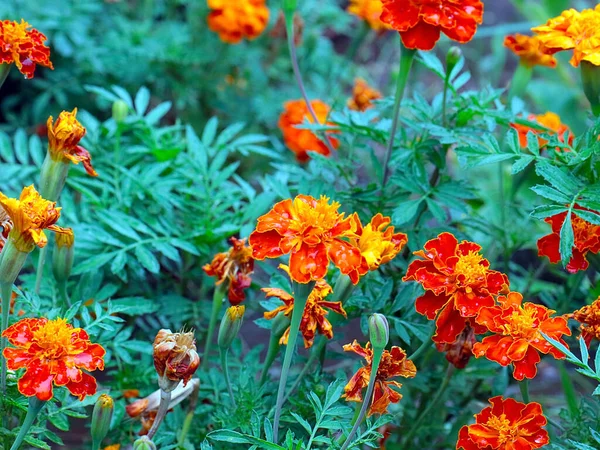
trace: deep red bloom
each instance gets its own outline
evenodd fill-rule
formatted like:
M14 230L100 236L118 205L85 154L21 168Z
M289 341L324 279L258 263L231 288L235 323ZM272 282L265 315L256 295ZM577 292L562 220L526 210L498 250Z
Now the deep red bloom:
M472 39L477 29L477 25L482 23L484 4L479 0L382 0L383 10L381 17L382 22L389 25L400 34L404 46L411 49L428 50L433 49L442 32L451 39L464 44Z
M462 427L460 431L456 449L469 450L531 450L540 448L549 443L549 437L547 431L542 428L547 422L540 404L534 402L525 404L510 398L505 399L500 396L489 399L490 406L486 407L479 413L475 415L476 423L472 425Z
M53 66L50 60L50 49L43 44L47 40L46 36L35 29L29 29L31 26L23 20L19 23L13 21L5 20L0 22L0 64L7 64L14 63L22 74L29 79L33 78L36 64L40 64L53 70Z
M441 233L438 237L427 242L423 249L414 253L421 258L410 263L403 281L414 280L421 284L427 292L416 300L416 310L431 320L436 319L436 333L432 340L437 343L454 343L469 322L475 324L468 319L477 316L481 308L494 305L494 296L508 291L509 281L505 274L489 269L489 262L479 253L481 248L478 244L467 241L460 242L450 233Z
M504 366L513 363L513 375L516 380L533 379L537 373L537 364L541 359L539 353L550 354L558 359L563 359L564 355L547 341L541 333L568 346L561 336L571 334L565 316L550 317L555 311L549 309L544 306L528 302L522 305L523 297L519 292L511 292L506 296L501 296L497 298L498 305L482 308L476 320L478 324L486 327L493 335L485 337L481 343L476 343L473 348L473 352L477 358L483 356Z
M16 370L24 368L25 372L18 381L19 393L29 397L35 396L45 402L53 397L53 385L64 386L74 395L82 399L87 395L93 395L96 391L96 379L82 370L93 371L97 369L103 370L105 350L98 344L92 344L87 333L82 328L74 328L63 319L49 320L45 318L27 318L21 320L8 328L2 333L15 348L6 348L3 353L9 369Z
M588 252L595 254L600 252L600 226L592 224L577 216L577 210L582 208L576 206L574 210L571 218L574 235L574 244L571 258L566 267L566 270L571 273L575 273L581 270L586 270L589 265L586 256ZM567 211L547 218L544 220L552 226L552 233L539 239L537 243L539 256L547 256L551 263L557 263L561 261L560 250L560 231L567 215Z

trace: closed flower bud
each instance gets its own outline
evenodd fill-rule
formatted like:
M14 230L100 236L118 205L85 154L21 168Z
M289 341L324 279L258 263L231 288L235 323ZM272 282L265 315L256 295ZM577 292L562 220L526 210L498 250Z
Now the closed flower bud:
M594 116L600 116L600 66L597 66L585 60L581 62L581 76L583 84L583 88L586 96L590 102Z
M273 321L271 331L274 336L276 336L278 341L285 332L290 326L291 319L283 313L279 313Z
M163 329L158 332L153 345L153 356L155 368L159 376L159 385L161 389L167 392L173 391L182 380L185 386L199 366L200 359L196 351L195 341L193 332L184 332L174 333L167 329Z
M389 341L389 325L387 320L385 316L381 314L375 313L369 319L369 328L370 340L373 347L376 348L382 349L386 347Z
M448 51L446 57L447 73L451 73L454 68L458 63L462 57L462 52L460 48L456 46L452 46Z
M105 438L109 431L114 409L114 404L112 398L105 394L101 394L95 404L92 415L91 430L91 434L94 448L99 448L101 441Z
M128 116L129 108L127 104L122 100L116 100L112 106L112 117L117 123L125 121L123 120Z
M135 441L133 445L133 450L156 450L157 448L155 444L146 436L143 436Z
M245 306L241 305L242 306L232 306L228 308L221 322L218 337L218 344L221 349L228 349L238 334L242 324L245 310Z
M55 279L59 282L64 282L69 278L72 269L74 257L74 235L72 231L68 233L61 233L56 235L54 252L53 253L53 261L52 268Z

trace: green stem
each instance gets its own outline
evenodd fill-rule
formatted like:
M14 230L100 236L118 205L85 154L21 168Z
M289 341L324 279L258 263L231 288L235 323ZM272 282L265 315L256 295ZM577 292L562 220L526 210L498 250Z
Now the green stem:
M532 73L533 69L522 64L519 64L513 76L510 87L508 95L508 103L510 106L510 102L514 96L520 97L524 94L527 86L532 77Z
M10 302L12 295L12 283L0 283L0 294L2 298L2 322L1 324L2 332L8 327L10 312ZM6 338L2 337L0 344L1 375L0 388L3 394L6 392L6 382L7 372L6 361L3 355L3 352L6 347L7 342Z
M428 339L424 341L423 342L412 355L411 355L407 358L413 361L414 361L424 352L429 348L431 347L432 343L430 339Z
M46 259L48 251L48 244L46 246L40 249L39 257L38 262L36 274L35 289L35 294L39 294L41 288L41 284L43 277L43 273Z
M220 348L220 356L223 373L225 377L227 388L231 401L234 411L237 407L233 392L229 373L228 362L228 349L224 349Z
M155 420L152 426L147 435L150 440L152 440L168 411L171 400L171 391L165 391L161 389L161 397L159 406Z
M447 96L449 88L449 82L451 71L447 69L447 73L444 82L444 86L442 104L442 123L445 128L447 125Z
M340 272L333 289L333 297L331 301L345 303L352 294L355 288L355 286L347 275L345 275Z
M194 415L194 411L192 410L193 411L189 411L183 423L181 433L178 440L178 447L183 450L185 440L189 432Z
M7 78L9 73L12 66L12 64L8 64L7 63L0 65L0 89Z
M397 129L400 112L400 108L407 82L414 58L415 50L404 48L401 43L402 52L396 90L392 124L388 143L385 155L382 176L382 192L388 180L388 167L394 145L395 136Z
M529 389L529 380L525 378L525 379L519 382L519 386L523 401L526 404L530 402Z
M70 298L67 291L67 284L66 279L65 281L61 281L57 283L58 285L58 289L60 298L63 304L64 305L68 308L72 307L71 303Z
M377 377L375 376L370 376L369 382L365 396L364 396L362 405L358 416L355 416L353 427L340 450L346 450L351 443L367 412L368 407L371 403L374 388ZM377 374L384 348L377 348L373 347L373 357L371 370L371 374Z
M218 317L222 308L224 298L226 293L226 289L223 284L216 286L214 291L213 298L212 310L205 342L202 364L202 370L206 370L208 366L209 354L211 349L214 331L218 320Z
M317 343L311 350L310 356L301 372L297 377L292 386L286 394L283 401L285 403L300 384L305 375L306 375L312 366L314 361L318 359L328 340L323 336L321 336Z
M312 282L305 284L293 282L294 292L294 305L290 327L290 331L286 348L279 384L277 396L276 405L273 423L273 443L278 443L278 432L279 424L287 380L297 339L304 310L308 297L316 283Z
M261 387L265 383L268 377L268 372L279 352L280 346L279 342L280 336L276 335L272 330L270 338L269 345L263 366L259 384Z
M431 402L427 406L419 416L414 423L404 442L403 448L408 449L414 448L412 445L412 440L423 421L428 417L430 412L437 404L443 395L448 386L451 379L455 371L455 367L449 362L446 374L435 395Z
M29 404L26 416L18 434L14 442L10 448L10 450L17 450L20 446L26 437L29 430L35 421L37 416L45 404L45 402L40 400L35 396L29 398Z

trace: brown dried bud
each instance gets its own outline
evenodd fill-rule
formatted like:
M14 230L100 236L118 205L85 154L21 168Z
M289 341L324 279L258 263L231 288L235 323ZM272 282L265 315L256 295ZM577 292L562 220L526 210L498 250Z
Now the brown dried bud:
M184 332L174 333L167 329L161 329L156 336L153 346L153 356L155 368L159 376L159 385L163 390L168 392L174 390L181 380L185 386L197 369L200 363L200 359L196 351L195 341L193 332Z
M454 343L450 344L436 344L438 351L446 352L446 359L458 369L464 369L473 355L472 349L476 341L475 334L473 329L467 322L465 328Z

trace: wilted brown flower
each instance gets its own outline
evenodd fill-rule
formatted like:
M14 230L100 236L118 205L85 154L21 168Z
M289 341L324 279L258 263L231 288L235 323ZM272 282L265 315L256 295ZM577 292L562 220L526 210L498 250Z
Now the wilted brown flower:
M156 336L153 346L153 355L155 368L159 376L159 386L165 391L172 391L182 381L185 386L197 369L200 363L200 359L196 351L194 332L183 332L174 333L168 329L161 329Z

